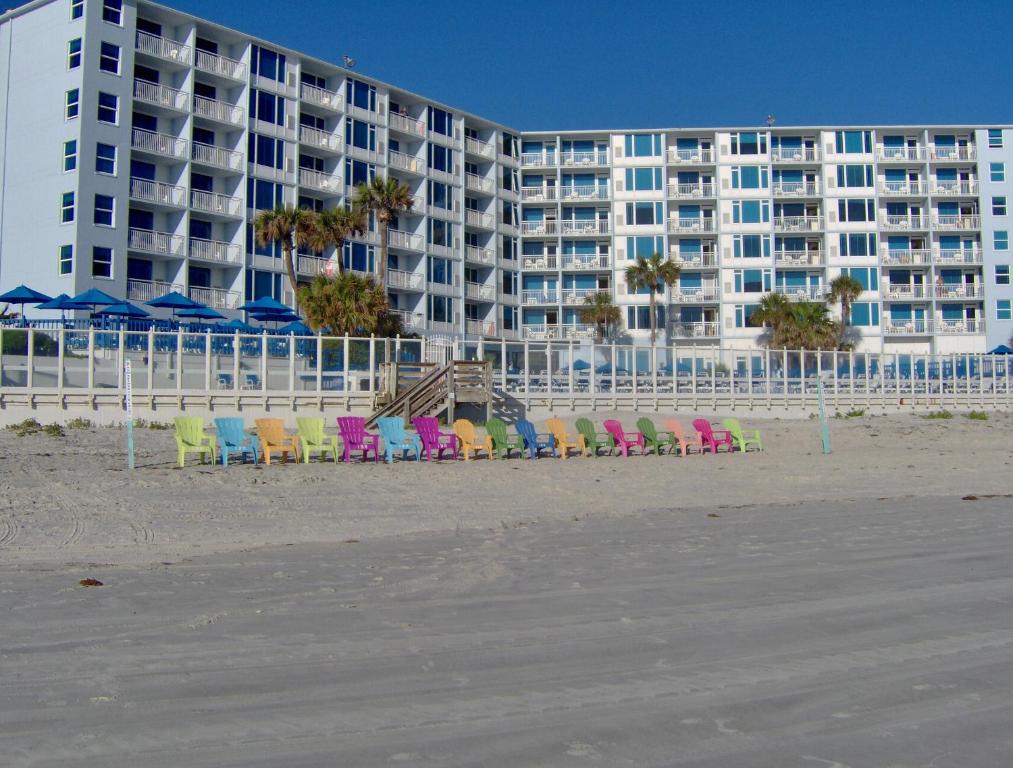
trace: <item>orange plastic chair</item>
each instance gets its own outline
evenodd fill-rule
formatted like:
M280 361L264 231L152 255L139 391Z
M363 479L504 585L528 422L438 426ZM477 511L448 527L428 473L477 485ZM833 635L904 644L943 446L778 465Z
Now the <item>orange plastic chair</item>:
M559 418L554 417L547 420L547 427L549 431L555 439L556 447L560 452L563 459L568 458L568 450L573 449L577 450L583 455L587 455L588 450L584 436L578 433L573 439L568 435L564 423Z
M300 443L298 435L290 435L286 433L283 421L279 419L259 419L255 421L257 434L261 447L265 463L270 465L272 452L281 454L286 464L291 452L294 456L295 461L299 461L300 453Z
M465 462L469 460L472 452L478 457L479 450L484 450L490 460L494 458L493 441L491 435L486 435L480 440L477 436L474 424L467 419L457 419L453 425L453 429L460 443Z
M698 453L702 454L703 448L702 437L694 430L688 437L680 422L676 418L671 418L664 421L665 426L675 437L678 443L677 447L683 457L687 455L689 447L695 446Z

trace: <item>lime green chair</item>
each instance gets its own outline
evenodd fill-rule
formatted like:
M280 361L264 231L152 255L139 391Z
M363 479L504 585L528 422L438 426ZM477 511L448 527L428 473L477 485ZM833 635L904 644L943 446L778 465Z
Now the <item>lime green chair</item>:
M746 452L749 445L755 445L758 450L763 451L762 441L759 430L753 430L749 432L744 431L738 419L732 418L723 419L723 425L730 434L733 444L738 447L741 452Z
M520 455L523 455L525 445L523 438L519 434L512 437L508 436L506 424L501 420L497 418L493 418L488 420L485 426L486 432L492 439L493 447L493 451L499 454L500 458L510 458L511 451L517 450Z
M204 433L204 421L202 417L191 417L179 416L174 418L175 430L175 436L178 452L178 463L180 467L185 467L185 456L190 453L199 453L200 460L203 465L205 455L210 455L211 463L215 463L217 454L216 437Z
M672 432L666 431L658 432L653 422L648 417L643 417L637 420L637 428L644 435L645 441L645 453L652 450L660 457L663 447L668 446L669 451L674 451L678 443L676 436Z
M301 443L303 462L309 464L312 451L320 452L320 459L323 460L325 453L330 452L336 465L338 461L338 439L336 435L326 435L324 431L324 419L320 417L301 417L296 419L298 436Z
M585 446L592 457L597 457L599 449L606 448L610 456L615 448L615 441L613 436L607 432L603 433L597 432L593 423L588 418L578 418L575 423L576 430L583 438Z

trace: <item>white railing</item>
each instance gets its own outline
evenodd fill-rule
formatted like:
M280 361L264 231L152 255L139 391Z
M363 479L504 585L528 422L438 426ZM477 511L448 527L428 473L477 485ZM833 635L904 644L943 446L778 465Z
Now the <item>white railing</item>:
M127 297L128 301L146 302L154 300L174 291L182 291L184 286L167 282L132 279L128 279L127 284Z
M925 148L920 146L914 147L886 147L880 146L877 151L878 159L886 161L895 161L899 162L914 161L925 161L927 154Z
M667 152L668 156L668 162L672 164L710 164L714 162L713 150L709 148L705 149L697 148L678 149L674 147L670 147Z
M243 171L244 155L240 152L202 143L193 142L191 155L194 162L203 164L227 170Z
M530 270L554 270L558 269L558 259L556 255L546 255L524 255L521 260L522 264L522 268Z
M465 209L465 223L468 225L491 229L495 229L495 215L486 213L475 210Z
M336 111L340 111L343 104L340 92L332 91L305 83L301 83L300 94L301 99L310 103Z
M238 197L218 193L195 190L191 190L191 208L204 212L233 217L242 217L242 200Z
M522 153L521 158L521 165L525 167L545 167L557 165L555 153Z
M560 231L562 235L606 235L610 233L611 229L610 221L603 219L581 220L568 220L564 219L559 222L561 228Z
M493 179L485 178L472 173L465 173L465 185L467 189L492 194L495 188L495 183Z
M932 260L933 264L942 265L972 265L982 263L983 259L982 251L977 248L972 248L968 249L939 249L932 252Z
M783 295L791 301L817 301L825 298L827 291L827 287L822 285L812 286L798 286L776 285L773 290L774 293Z
M482 248L475 246L467 245L465 248L465 259L468 261L489 265L495 264L495 251L491 249Z
M559 195L561 200L607 200L609 196L609 190L607 186L603 185L585 185L581 186L563 186L559 188Z
M558 235L560 230L559 224L558 220L552 219L553 220L530 221L522 221L520 224L520 233L523 235Z
M495 301L496 297L496 286L483 284L472 282L465 282L465 297L469 299L484 301Z
M325 191L332 192L337 195L340 191L342 182L340 176L330 174L306 168L299 168L298 181L299 185Z
M390 313L397 316L401 321L403 329L425 329L425 319L422 313L405 310L391 309Z
M673 233L715 232L715 223L712 217L705 218L673 218L668 220L668 231Z
M883 333L887 336L910 335L929 335L933 333L933 322L929 319L898 319L884 318L883 327Z
M953 320L938 318L935 321L935 333L942 335L965 334L977 334L984 333L984 322L977 319L959 319Z
M776 216L774 219L774 228L786 231L818 231L823 229L823 216Z
M820 195L818 182L808 181L786 182L782 181L773 183L773 193L775 196L798 197L811 197Z
M425 206L424 210L428 216L441 218L447 220L453 220L457 217L455 213L452 209L439 206ZM420 211L422 210L421 205L417 205L415 210ZM421 201L416 202L421 204Z
M976 215L967 215L959 214L957 215L938 215L934 217L933 226L938 229L949 230L976 230L980 228L980 217Z
M563 289L560 294L562 303L568 305L583 305L587 297L596 295L601 292L610 293L607 288L597 289L599 288L588 288L574 289Z
M222 288L204 287L189 287L188 294L191 299L205 304L216 309L235 309L239 304L240 295L238 292Z
M178 111L187 111L187 94L180 90L166 86L135 79L133 92L135 100L159 106Z
M674 247L670 249L669 256L670 260L681 266L704 267L717 267L717 254L711 251L681 251Z
M880 183L879 187L882 194L889 196L919 196L925 194L925 186L918 181L904 180L906 181L884 181Z
M804 162L809 163L819 161L820 157L819 149L812 147L797 147L793 148L783 147L775 147L771 149L771 158L772 162Z
M892 300L902 300L925 299L930 295L929 291L924 284L896 284L884 283L883 288L883 294L885 299Z
M552 201L557 199L557 187L523 187L521 190L521 199L528 202L539 201Z
M183 65L189 65L191 54L190 47L180 42L146 33L138 30L135 37L135 49L140 52Z
M927 229L927 217L907 215L888 215L882 218L881 225L884 230L916 230Z
M382 115L379 110L379 103L376 109L370 109L350 104L346 102L345 107L345 111L348 116L354 117L377 123L382 123Z
M424 251L422 235L410 233L393 229L388 230L388 244L391 247L417 251Z
M595 326L586 324L554 325L537 324L535 325L524 325L522 329L522 338L533 340L583 339L589 339L595 337Z
M425 275L418 273L401 270L392 269L388 269L386 275L386 279L388 286L400 289L422 291L424 289Z
M932 256L930 249L887 249L882 251L882 263L889 265L927 265L931 262Z
M608 255L604 254L567 254L562 256L562 268L567 270L584 271L598 271L610 269L610 259Z
M394 112L390 112L388 116L389 126L391 129L423 138L426 136L426 123L422 120Z
M420 174L425 174L424 161L420 158L397 151L391 150L389 154L388 166L403 170L413 173Z
M128 235L128 249L147 253L180 258L184 256L184 237L169 233L130 228Z
M602 150L579 152L565 151L561 153L561 165L566 166L603 166L609 164L609 155L608 151Z
M823 252L818 250L800 250L796 251L774 251L774 264L780 266L822 266L825 260Z
M973 146L957 147L948 147L932 146L930 149L930 159L934 161L967 161L976 160L976 151Z
M324 131L304 125L300 126L299 137L300 142L315 147L329 150L335 152L341 152L341 135Z
M236 106L220 101L199 96L195 96L193 109L194 115L221 122L236 125L242 124L245 119L245 111L242 107Z
M185 158L187 153L188 141L169 134L157 133L133 128L131 136L131 147L138 150L169 157L180 158Z
M491 321L471 319L467 319L465 323L465 330L467 334L478 336L484 336L491 337L496 335L496 323Z
M330 259L297 254L296 259L296 272L312 276L323 274L326 266Z
M676 287L672 289L671 300L674 303L712 303L718 301L718 289L717 284L710 283L706 283L696 287Z
M700 183L678 184L674 183L668 185L668 196L678 198L689 198L714 197L714 185L710 183Z
M527 305L550 304L556 304L559 300L559 292L555 289L532 289L521 291L521 303Z
M240 61L198 49L195 56L195 65L197 69L211 74L218 75L235 80L245 80L247 76L247 65Z
M931 192L935 195L949 196L976 196L980 187L976 181L940 180L936 179Z
M184 187L151 180L136 178L130 178L130 197L135 200L175 207L186 207L186 191Z
M673 337L678 338L714 338L719 336L719 322L704 322L679 322L673 323L670 327L670 332Z
M189 254L191 258L206 261L236 265L242 264L242 257L240 245L228 242L190 238L189 245Z
M465 137L465 150L470 153L491 159L496 154L496 148L494 142L484 142L473 137Z

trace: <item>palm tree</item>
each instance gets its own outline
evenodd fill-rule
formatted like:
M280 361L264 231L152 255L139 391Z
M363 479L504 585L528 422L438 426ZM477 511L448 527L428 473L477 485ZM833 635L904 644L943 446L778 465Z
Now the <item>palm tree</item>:
M305 244L316 252L321 252L333 245L336 249L336 260L339 275L344 271L341 251L346 239L354 235L363 233L366 228L365 215L360 211L349 210L342 208L334 208L312 214L305 239Z
M354 207L363 214L374 213L379 227L380 241L380 261L378 271L380 286L384 286L387 262L389 224L399 213L411 211L414 201L409 187L393 178L374 177L368 184L360 184L357 189Z
M273 243L280 243L283 253L283 261L293 292L296 297L296 307L298 311L298 287L293 255L296 245L307 245L307 237L312 227L314 215L311 211L280 205L274 209L260 211L254 220L254 229L257 242L261 247Z
M850 314L851 306L864 290L864 286L855 278L848 274L842 274L830 281L828 296L829 302L839 302L841 309L842 325L847 326L850 320Z
M621 311L613 302L611 296L608 292L599 292L585 296L584 305L580 311L580 319L582 323L595 325L600 341L604 341L608 334L609 328L618 324L621 320Z
M300 289L300 298L307 322L316 332L327 326L334 335L367 333L373 333L377 330L382 318L388 313L389 307L384 289L377 285L372 278L349 273L340 275L333 280L319 274L310 284Z
M768 346L780 346L777 342L782 328L790 316L791 305L785 294L772 292L764 295L761 299L759 305L749 318L749 324L756 326L764 325L770 329L767 334Z
M822 302L799 302L791 305L787 320L782 326L779 333L778 346L804 350L829 350L836 349L840 335L840 325L831 318L827 305Z
M651 341L653 346L656 339L656 294L663 285L672 286L677 281L681 270L678 265L664 258L657 252L648 257L637 256L635 263L626 268L626 281L630 290L634 292L644 288L648 289L650 293L650 317Z

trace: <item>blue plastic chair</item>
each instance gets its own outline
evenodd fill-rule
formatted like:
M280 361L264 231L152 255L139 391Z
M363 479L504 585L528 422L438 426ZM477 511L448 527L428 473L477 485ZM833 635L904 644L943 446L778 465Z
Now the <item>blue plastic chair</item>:
M257 443L253 436L246 433L243 419L239 417L229 417L214 419L222 464L227 467L229 452L239 452L245 465L247 452L251 454L255 465L259 462Z
M518 420L515 425L518 434L522 437L529 452L529 458L534 459L538 459L540 450L549 449L550 455L555 456L555 440L554 436L548 433L537 433L533 424L527 420Z
M417 434L406 432L404 421L401 417L380 417L377 422L377 426L385 447L386 461L389 465L393 462L394 452L398 450L402 450L402 460L407 460L409 451L414 451L416 461L420 461L422 448L421 439Z

